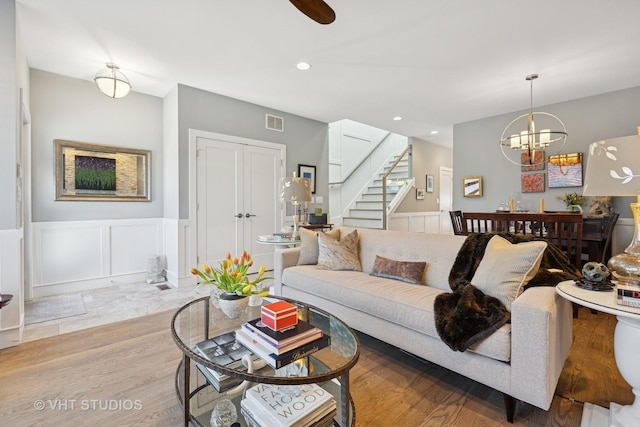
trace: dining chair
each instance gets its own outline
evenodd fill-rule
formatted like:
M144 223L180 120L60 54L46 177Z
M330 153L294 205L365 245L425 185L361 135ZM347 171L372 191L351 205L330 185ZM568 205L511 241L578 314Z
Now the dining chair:
M607 219L604 225L603 230L603 236L605 240L605 243L603 247L602 258L600 261L601 263L606 265L608 260L608 253L611 246L613 232L616 224L619 217L619 213L612 212L605 218Z
M464 222L462 211L458 210L454 211L449 211L452 223L454 235L468 235L466 224L465 220Z
M463 212L463 223L468 233L493 232L507 232L523 234L530 234L545 240L554 245L564 252L570 261L577 269L581 270L583 223L582 215L578 213L563 212L559 213L531 213L489 212Z

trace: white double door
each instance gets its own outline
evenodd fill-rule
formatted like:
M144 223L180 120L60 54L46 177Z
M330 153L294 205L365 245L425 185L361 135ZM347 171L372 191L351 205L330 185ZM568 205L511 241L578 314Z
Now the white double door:
M206 262L216 265L229 251L233 256L240 255L244 249L250 253L255 263L251 272L255 272L261 265L265 265L269 270L273 268L273 246L256 243L257 236L274 233L282 228L282 210L278 192L286 151L283 145L223 136L209 137L198 136L197 141L196 165L197 209L197 255L199 264Z

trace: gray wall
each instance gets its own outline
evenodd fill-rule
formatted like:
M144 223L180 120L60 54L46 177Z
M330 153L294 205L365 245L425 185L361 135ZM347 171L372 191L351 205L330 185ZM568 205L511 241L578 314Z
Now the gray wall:
M464 211L491 211L496 209L501 201L506 201L516 193L521 191L520 179L521 175L520 167L508 162L500 152L499 139L506 125L516 117L527 111L520 111L454 125L454 143L453 147L454 169L454 192L453 207ZM640 124L640 87L628 89L546 106L536 106L533 110L551 113L559 117L564 122L569 136L562 153L583 152L584 159L583 173L586 166L586 156L589 144L598 140L637 134L636 126ZM545 198L545 210L564 210L565 206L557 197L566 192L582 193L582 187L556 188L548 189L543 193L528 193L522 194L524 206L537 211L540 197ZM466 198L462 196L462 177L469 176L483 176L483 198ZM617 196L614 200L614 210L620 213L622 217L631 217L629 204L634 198ZM591 202L587 201L584 208L588 209ZM552 150L548 150L547 155L556 153Z
M286 175L290 176L292 171L297 171L298 163L316 165L316 196L324 196L323 210L327 212L328 176L328 124L275 110L261 106L182 85L178 85L179 145L179 218L188 219L188 158L189 128L287 145L287 156ZM265 116L266 112L284 118L284 132L271 131L265 128Z
M120 99L111 99L99 92L93 82L71 78L39 70L31 69L32 160L32 194L34 222L51 221L144 218L163 218L163 165L162 98L131 92L127 97ZM55 201L54 174L54 139L58 139L151 150L151 202L99 202Z
M1 0L0 5L0 73L0 122L0 183L0 197L3 207L0 211L0 229L16 229L16 144L18 132L17 126L18 122L18 101L19 85L17 73L16 30L16 14L14 1Z
M420 212L439 211L439 206L438 202L439 196L439 176L440 166L453 168L453 150L449 148L416 138L412 138L413 165L412 168L416 188L421 188L426 189L426 175L433 175L434 179L434 193L425 193L425 200L417 200L415 196L415 189L402 203L398 208L396 212Z

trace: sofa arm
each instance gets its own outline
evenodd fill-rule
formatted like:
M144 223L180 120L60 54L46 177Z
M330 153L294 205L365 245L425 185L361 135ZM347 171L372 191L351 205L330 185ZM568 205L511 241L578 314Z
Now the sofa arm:
M558 381L572 343L572 308L570 302L559 296L553 286L547 287L535 287L527 290L512 303L511 320L512 325L511 350L511 388L513 397L529 402L545 410L549 409Z
M297 265L298 260L301 248L299 247L292 248L288 248L280 250L276 250L274 253L274 294L279 296L283 294L281 290L282 286L281 280L284 269L293 266Z

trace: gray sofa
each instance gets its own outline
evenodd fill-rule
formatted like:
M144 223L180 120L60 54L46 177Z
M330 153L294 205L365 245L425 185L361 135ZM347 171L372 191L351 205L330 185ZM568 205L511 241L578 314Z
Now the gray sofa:
M549 409L560 375L572 342L572 308L570 303L557 295L553 286L530 288L517 297L511 306L511 322L503 326L487 338L463 352L452 351L439 337L434 322L434 300L439 293L451 291L448 282L448 276L459 249L465 240L465 236L460 236L363 229L359 229L359 255L363 271L335 271L318 269L315 265L297 265L301 248L289 248L275 253L274 276L275 294L309 303L334 314L353 328L502 392L504 396L507 419L513 421L517 399L545 410ZM427 263L422 285L411 284L396 280L369 275L377 255L394 260L409 261L423 261ZM343 235L354 229L340 226Z

